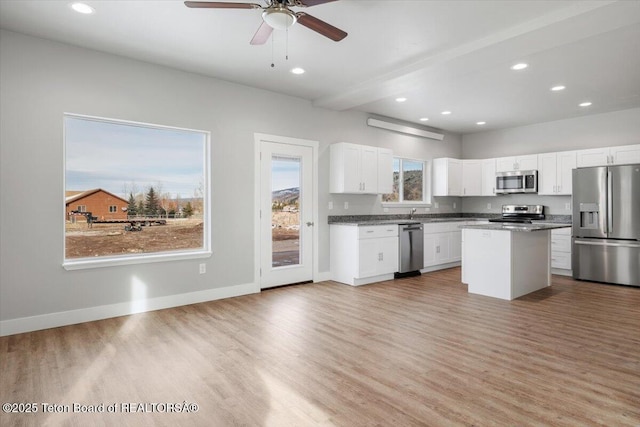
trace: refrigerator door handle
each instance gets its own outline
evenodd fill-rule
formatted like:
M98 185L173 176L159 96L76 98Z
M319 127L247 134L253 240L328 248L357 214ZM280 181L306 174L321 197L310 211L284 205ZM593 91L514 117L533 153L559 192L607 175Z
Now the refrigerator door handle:
M606 223L606 227L605 232L608 234L613 231L613 205L612 196L613 188L612 175L610 169L607 173L607 204Z
M575 240L575 244L578 245L601 246L621 247L640 248L640 243L626 242L616 242L604 241L582 240Z

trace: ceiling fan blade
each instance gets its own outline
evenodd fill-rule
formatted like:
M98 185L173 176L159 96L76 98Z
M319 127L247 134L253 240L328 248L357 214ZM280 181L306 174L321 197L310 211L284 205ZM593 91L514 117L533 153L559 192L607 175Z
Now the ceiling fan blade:
M295 2L294 2L296 6L307 7L309 7L321 4L337 1L338 0L299 0Z
M191 1L185 1L184 3L186 7L193 8L219 8L226 9L224 8L235 9L254 9L258 8L260 9L263 7L261 5L253 3L241 3L219 2L213 2Z
M342 30L339 29L319 19L307 14L303 12L299 12L296 14L297 18L297 22L306 27L336 42L341 40L345 38L348 34Z
M258 29L250 42L251 45L262 45L267 41L273 30L273 28L263 21L262 25Z

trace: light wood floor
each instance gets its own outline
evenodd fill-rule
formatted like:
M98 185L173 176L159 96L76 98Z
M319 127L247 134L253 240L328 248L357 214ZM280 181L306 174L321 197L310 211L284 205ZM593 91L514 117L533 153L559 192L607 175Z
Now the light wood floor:
M37 425L296 426L316 425L361 426L590 426L640 426L640 288L593 284L554 275L552 287L510 302L468 294L460 281L460 269L452 269L410 278L355 288L330 282L274 289L260 294L0 338L0 402L37 402L39 414L1 414L1 426ZM198 413L122 413L121 403L186 403L199 404ZM41 402L60 404L118 404L118 413L92 414L42 413Z

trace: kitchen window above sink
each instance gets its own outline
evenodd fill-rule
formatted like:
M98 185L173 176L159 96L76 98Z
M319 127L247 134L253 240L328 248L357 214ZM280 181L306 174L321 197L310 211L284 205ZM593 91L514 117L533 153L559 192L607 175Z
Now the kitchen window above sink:
M394 157L393 162L393 192L391 193L382 195L382 201L383 205L391 206L404 205L431 205L430 176L430 162L423 160L410 159Z

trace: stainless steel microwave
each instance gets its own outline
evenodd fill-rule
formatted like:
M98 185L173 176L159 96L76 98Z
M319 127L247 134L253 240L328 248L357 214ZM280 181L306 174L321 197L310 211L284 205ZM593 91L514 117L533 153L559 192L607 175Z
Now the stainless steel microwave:
M496 175L496 193L499 194L524 193L538 193L538 170L529 170L527 171L520 171L498 172Z

